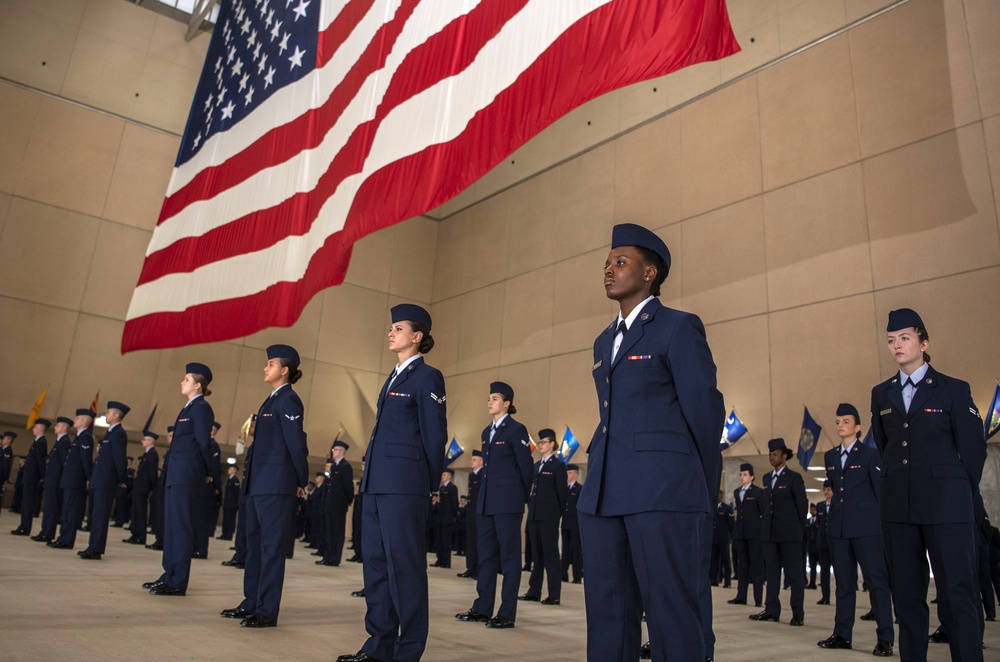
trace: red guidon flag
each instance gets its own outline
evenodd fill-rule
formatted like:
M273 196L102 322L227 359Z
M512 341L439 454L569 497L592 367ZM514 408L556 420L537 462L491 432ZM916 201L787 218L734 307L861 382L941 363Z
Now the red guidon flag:
M269 327L293 325L312 295L344 279L354 242L372 232L433 209L459 193L544 128L574 108L606 92L738 51L723 0L223 0L170 184L130 306L122 340L122 352L232 339Z

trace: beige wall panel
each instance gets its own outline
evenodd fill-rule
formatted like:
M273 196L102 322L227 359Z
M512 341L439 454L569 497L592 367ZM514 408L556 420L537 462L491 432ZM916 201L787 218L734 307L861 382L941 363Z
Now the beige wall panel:
M801 2L795 2L791 6L779 8L778 18L780 47L782 53L788 53L844 26L847 21L844 0L805 0Z
M394 268L393 253L399 228L398 224L393 226L389 226L362 238L354 244L350 261L343 283L356 285L381 291L388 291L391 276Z
M992 181L993 195L994 200L1000 200L1000 117L994 117L983 122L983 128ZM997 212L998 224L1000 224L1000 212Z
M316 355L318 361L369 370L380 364L386 330L387 294L346 284L323 291L324 299Z
M996 330L1000 322L1000 317L993 294L1000 288L1000 268L989 268L878 292L875 296L876 332L872 343L877 349L879 364L879 382L889 378L899 369L886 348L886 322L890 310L906 307L916 310L927 326L930 342L928 349L935 369L970 383L975 401L980 410L988 408L996 386L997 364L990 353L996 342Z
M41 99L37 117L14 189L16 195L96 216L101 214L104 208L124 125L121 121L53 99Z
M869 15L895 2L897 0L846 0L846 18L849 22L854 21Z
M324 318L325 306L329 303L324 296L324 292L319 292L306 305L297 321L292 326L285 328L277 327L267 328L248 336L244 340L245 346L262 350L273 344L287 344L293 346L299 353L301 358L315 358L317 354L318 337L324 330L320 322L327 319L332 328L326 330L334 337L342 323L342 317L350 312L342 310L332 318Z
M446 376L447 406L449 433L449 440L454 435L470 457L473 449L481 448L481 432L492 422L486 408L490 382L498 379L497 370L493 368L488 370ZM519 390L517 384L511 384L515 391L515 403L519 402Z
M461 373L493 369L500 363L502 332L504 321L504 295L505 287L502 282L462 295L459 299L461 310L459 333L457 372Z
M481 200L511 186L524 176L521 169L516 162L516 158L508 157L501 161L472 185L475 199Z
M61 92L66 97L116 114L128 116L134 107L146 56L145 52L91 32L82 31L77 34L72 56Z
M682 235L683 307L699 315L706 324L766 312L767 300L763 205L760 196L681 223Z
M603 277L602 268L607 258L607 249L601 248L594 251L555 263L553 294L552 355L592 348L595 338L611 321L618 312L618 305L606 297L603 287Z
M73 21L54 19L36 8L48 3L36 1L29 4L23 3L3 7L0 13L0 76L50 92L58 92L61 87L69 65L78 29Z
M27 8L48 18L70 24L74 26L79 26L89 0L45 0L45 2L38 2L38 0L4 0L5 9L16 8Z
M441 223L437 235L437 245L435 253L433 300L437 302L454 296L465 290L463 280L468 249L470 220L474 216L473 207L461 212Z
M565 426L569 426L580 444L580 448L573 458L573 463L582 464L587 462L587 450L599 420L599 411L592 369L594 361L592 348L583 351L556 355L550 359L549 380L549 426L555 430L560 444L565 430ZM595 337L604 327L593 330Z
M432 317L433 326L431 333L435 341L435 346L431 354L427 355L427 362L437 368L445 374L453 374L457 368L460 341L459 334L464 313L461 298L454 298L435 303L428 308Z
M0 296L0 337L4 338L0 346L0 361L8 374L17 378L10 381L18 387L0 389L0 410L26 416L38 395L48 386L49 391L42 410L44 416L57 415L63 391L74 395L75 390L66 388L63 381L78 316L76 312ZM85 404L89 404L93 393L86 399Z
M8 212L3 234L0 238L0 294L63 308L76 309L81 303L94 249L97 243L101 220L20 198L14 198Z
M158 15L153 12L130 3L124 8L119 0L88 0L81 24L81 31L92 33L118 42L132 49L144 51L148 49Z
M539 430L546 427L559 428L557 441L561 440L562 434L561 424L550 420L549 411L550 385L550 359L547 357L543 359L510 365L500 366L498 379L507 383L515 390L514 403L518 411L513 417L526 426L531 437L537 443ZM488 391L488 384L483 384L482 391ZM489 422L488 417L484 424Z
M769 308L775 310L870 291L872 287L872 273L861 164L855 164L764 194L764 210L768 273L767 278Z
M506 280L503 301L501 364L506 365L544 357L552 353L553 293L554 265L548 266Z
M612 91L596 98L571 111L551 125L545 132L546 140L550 141L551 146L548 150L554 158L548 162L553 163L579 153L602 141L613 137L622 129L619 120L620 105L618 91ZM522 171L522 176L529 174Z
M742 48L741 52L722 60L720 64L722 81L727 81L774 60L781 54L780 46L778 18L775 16L762 23L750 28L737 27L734 23L737 40Z
M456 221L467 224L468 239L465 247L464 266L458 287L463 292L474 290L486 285L501 282L508 273L508 257L515 227L523 222L511 208L512 192L505 192L480 203L463 214L464 219Z
M0 191L12 192L14 188L15 181L20 170L41 100L41 95L7 84L0 83L0 156Z
M160 360L156 352L132 352L122 357L119 350L124 322L81 313L73 335L69 358L53 381L65 373L63 388L67 394L74 394L72 401L60 407L77 407L81 395L88 404L96 391L100 390L99 412L105 411L109 399L122 401L135 411L122 424L127 430L140 430L153 406L154 385Z
M672 261L667 280L662 284L660 300L663 305L678 308L684 307L683 300L685 283L683 266L684 260L683 223L678 223L665 227L652 229L663 239L671 253ZM616 302L612 302L612 317L619 313L620 307ZM600 285L603 289L603 278Z
M5 226L8 212L13 198L9 195L4 193L0 193L0 236L1 238Z
M705 330L717 369L718 388L723 394L727 415L734 406L740 418L747 427L750 438L741 441L736 452L750 454L756 452L767 453L767 441L770 437L772 411L769 332L767 315L758 315L750 317L711 325Z
M470 186L449 200L438 207L427 212L426 216L437 219L444 219L475 203L476 200L473 194L474 193L472 185Z
M818 445L817 455L832 447L830 439L838 440L831 424L839 402L852 402L862 412L867 410L870 399L870 389L878 380L877 346L871 335L875 325L873 295L865 294L774 313L770 317L771 376L773 420L772 436L784 437L789 447L796 451L804 404L827 434Z
M615 179L614 186L615 203L614 218L615 222L635 222L649 227L660 226L680 220L682 216L682 192L681 185L683 169L680 156L681 125L680 114L672 113L623 136L616 141L614 172ZM611 237L605 237L608 244Z
M744 31L777 18L778 14L779 4L776 0L738 0L734 2L728 2L726 6L734 31Z
M996 217L982 132L979 123L867 160L864 165L865 186L875 284L878 289L1000 263L1000 244L996 230Z
M755 78L748 78L681 110L682 211L686 218L758 194L761 190L761 169L757 82Z
M825 42L758 74L762 163L764 190L769 190L859 160L860 152L848 36L844 35Z
M419 217L415 217L396 225L395 245L391 266L391 278L389 292L406 300L429 301L432 295L437 232L440 223Z
M180 140L175 137L129 123L124 126L121 143L114 169L104 213L105 218L145 230L152 231L155 227L166 192Z
M507 259L505 273L507 277L514 277L537 269L552 262L556 244L557 219L562 210L563 200L559 190L559 170L550 170L521 184L509 193L509 227L506 245ZM475 230L470 230L470 246L478 242L488 242L498 253L503 251L505 244L498 227L496 240L491 241L489 237L477 237ZM467 272L472 272L473 266L471 259L467 266Z
M850 37L853 60L862 154L870 156L970 122L980 117L965 22L961 17L961 0L913 0L851 31Z
M191 69L151 55L145 59L135 92L139 95L134 100L130 116L136 120L179 134L184 131L200 74L200 69Z
M666 108L672 108L714 88L718 86L723 82L721 76L722 67L720 61L713 61L696 64L674 72L666 76L654 80L658 89L664 92L666 97Z
M554 219L555 229L554 256L576 255L609 244L610 231L614 221L615 193L615 143L608 143L577 158L559 167L557 171L559 193L564 203Z
M964 4L972 58L979 98L982 117L990 117L1000 113L1000 4L991 0L965 0Z
M190 41L186 40L187 24L165 16L155 15L155 21L148 45L148 51L149 55L196 71L200 73L209 44L211 33L206 31L201 31Z
M385 377L377 373L352 370L330 364L316 363L310 400L306 404L306 428L310 438L310 450L325 457L339 430L344 429L340 437L350 445L347 455L347 460L359 462L363 456L374 426L378 395Z
M663 114L669 110L670 97L665 93L665 80L662 78L649 81L644 81L630 85L619 90L618 95L620 105L619 114L619 120L622 130L626 130L654 117Z
M87 284L81 307L82 311L92 314L124 320L143 264L145 250L151 238L150 232L103 220L88 269L80 270L80 282ZM69 248L64 254L68 258L70 254ZM81 274L88 274L85 279Z

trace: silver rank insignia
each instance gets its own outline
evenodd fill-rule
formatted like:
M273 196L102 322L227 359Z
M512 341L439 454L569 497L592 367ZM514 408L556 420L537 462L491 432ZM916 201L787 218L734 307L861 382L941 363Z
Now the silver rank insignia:
M437 397L435 393L431 392L430 395L433 400L439 404L445 404L446 398L446 396Z

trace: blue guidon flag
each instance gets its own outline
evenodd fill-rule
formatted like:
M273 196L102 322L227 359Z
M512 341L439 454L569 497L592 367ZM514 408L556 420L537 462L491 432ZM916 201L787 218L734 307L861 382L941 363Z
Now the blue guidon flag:
M560 447L559 454L560 459L566 464L569 464L572 457L579 448L579 443L575 436L567 425Z
M611 90L738 52L723 0L223 0L166 196L127 315L122 340L122 352L228 340L274 326L291 326L314 294L344 280L354 242L372 232L429 211L457 195L547 126L576 107Z
M464 449L457 441L457 440L454 436L446 448L445 455L445 461L444 466L447 467L456 459L464 453Z
M986 417L984 423L984 434L987 441L1000 430L1000 383L996 387L992 401L986 413Z
M730 447L746 434L747 430L746 426L740 419L733 408L724 425L722 436L720 443L720 452L725 450Z
M804 407L804 412L802 426L800 434L797 457L803 469L808 469L809 464L818 444L822 428L812 417L807 407Z

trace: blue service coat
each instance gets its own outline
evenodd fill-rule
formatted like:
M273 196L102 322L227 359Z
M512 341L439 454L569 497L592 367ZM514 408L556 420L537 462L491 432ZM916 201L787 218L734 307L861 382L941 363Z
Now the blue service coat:
M9 481L10 474L13 464L13 451L11 446L4 447L0 447L0 486Z
M767 503L765 491L760 487L751 483L741 503L739 496L740 488L734 489L734 505L735 521L733 531L733 539L738 540L761 540L762 519Z
M44 476L44 486L48 489L59 489L62 475L69 451L72 443L68 435L64 434L56 440L51 451L48 456Z
M213 475L210 464L213 462L210 433L214 419L214 413L211 406L203 396L197 396L186 404L179 413L174 425L174 434L170 447L170 462L168 471L166 461L164 465L164 485L168 487L181 485L200 486L205 485L205 478Z
M808 517L809 507L802 475L790 470L786 465L782 470L775 485L771 487L773 471L766 473L763 480L767 505L762 520L762 540L766 542L803 542Z
M481 470L476 511L477 515L492 515L516 513L523 513L525 506L529 501L533 479L533 464L528 431L525 426L508 415L502 420L491 441L490 436L492 424L484 429L481 437L484 466Z
M158 470L159 458L156 449L152 447L146 451L139 457L138 464L135 474L133 488L133 495L147 495L153 492L156 488L158 477Z
M294 496L299 488L308 485L308 447L303 425L304 407L299 397L289 384L281 387L263 403L258 413L254 439L248 451L242 484L243 495L252 496L274 494Z
M588 479L578 502L582 513L618 516L653 511L712 513L722 463L719 445L726 413L716 381L716 369L701 320L694 314L667 308L655 298L646 303L636 321L624 336L614 363L611 358L616 330L614 322L595 339L593 373L600 407L600 419L588 449L589 458Z
M378 398L376 420L365 456L366 466L360 489L362 493L385 494L403 494L427 497L438 488L444 460L444 449L447 442L446 396L444 380L441 372L425 363L421 355L410 363L388 389L388 379L383 386Z
M566 509L569 497L566 465L554 454L545 461L536 462L533 468L534 480L533 493L529 502L528 515L528 521L535 521L558 522Z
M824 456L827 477L831 484L833 496L827 522L828 536L846 539L882 535L882 526L880 512L880 499L882 478L880 466L881 460L878 451L859 442L855 443L848 456L845 465L841 469L841 446L836 447L826 452Z
M26 456L24 468L23 479L25 486L37 486L39 482L43 479L47 454L47 438L43 435L33 441Z
M115 490L119 484L125 484L127 480L127 434L121 425L117 424L109 430L99 445L98 451L94 461L90 484L90 490Z
M62 489L85 489L92 473L93 453L93 438L91 430L85 429L77 434L70 446L59 486Z
M918 385L908 412L905 408L898 374L873 388L871 409L873 437L883 459L881 511L883 521L916 524L941 524L973 521L973 501L981 478L986 456L983 422L973 401L968 383L945 375L930 367Z

